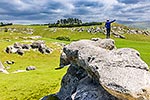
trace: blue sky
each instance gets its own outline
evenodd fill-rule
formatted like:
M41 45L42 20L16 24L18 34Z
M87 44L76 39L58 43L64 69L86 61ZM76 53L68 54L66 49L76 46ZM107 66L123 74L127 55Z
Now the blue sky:
M70 17L81 19L83 22L100 21L104 21L107 19L114 19L124 21L150 21L150 0L0 0L0 22L8 22L24 24L29 24L34 23L32 24L39 23L51 23L56 22L57 19L62 19Z

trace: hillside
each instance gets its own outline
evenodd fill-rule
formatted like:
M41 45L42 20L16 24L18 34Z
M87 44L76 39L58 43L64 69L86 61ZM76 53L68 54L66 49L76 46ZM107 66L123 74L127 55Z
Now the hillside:
M150 30L150 23L149 25L150 21L137 22L127 21L120 21L121 24L124 24L130 27L138 28L148 30Z
M65 44L82 39L101 38L105 38L105 32L104 25L94 26L83 27L67 28L48 28L48 26L33 26L17 25L14 25L10 26L0 27L0 53L1 57L0 60L9 74L6 74L0 73L0 80L1 78L0 85L1 85L0 90L0 100L35 100L39 99L44 96L50 94L55 93L59 90L60 86L60 82L62 78L62 76L66 73L67 67L64 68L60 70L55 70L55 68L59 67L60 53L62 52L62 48ZM112 33L111 37L115 40L117 48L128 47L133 48L139 51L142 58L150 67L150 58L149 60L150 55L149 50L150 52L150 36L148 32L146 31L133 28L130 28L123 25L117 24L113 24ZM17 42L17 43L24 44L31 44L36 41L39 41L38 40L43 41L47 47L51 48L52 52L49 54L45 54L41 53L36 49L37 50L24 51L24 54L22 56L15 53L6 53L6 47L13 45ZM26 67L28 67L29 66L35 66L37 70L26 71ZM123 39L115 35L116 33L125 37L125 39ZM14 64L9 64L5 62L8 61L14 61ZM24 72L20 72L18 71L23 71L21 70L25 70ZM130 29L130 33L128 32Z

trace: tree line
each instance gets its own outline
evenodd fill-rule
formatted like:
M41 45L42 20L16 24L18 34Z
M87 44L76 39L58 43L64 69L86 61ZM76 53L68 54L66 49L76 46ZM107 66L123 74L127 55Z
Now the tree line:
M6 23L0 22L0 26L4 26L13 25L13 23Z
M99 22L90 22L82 23L82 20L75 18L68 18L66 19L61 19L56 21L56 23L50 24L49 23L49 27L73 27L86 26L96 25L100 25L103 23Z
M67 25L77 25L82 24L82 21L76 18L69 18L67 19L63 19L57 20L56 24Z

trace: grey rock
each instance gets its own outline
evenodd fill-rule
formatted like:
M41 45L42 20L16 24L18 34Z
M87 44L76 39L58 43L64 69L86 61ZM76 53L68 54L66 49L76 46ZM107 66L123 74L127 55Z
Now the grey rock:
M30 50L29 49L31 48L29 44L22 44L22 49Z
M5 53L16 53L18 49L13 47L14 46L7 46L5 51L7 52Z
M28 66L27 68L26 66L26 71L35 70L36 70L36 67L34 66Z
M22 47L22 44L21 44L17 42L15 43L14 43L13 47L19 49L23 48Z
M5 73L3 74L8 74L10 73L6 70L1 61L0 62L0 72Z
M5 63L11 65L15 63L16 62L8 60L6 61L5 62Z
M19 55L23 56L24 52L22 49L18 49L16 53Z
M60 58L60 63L59 65L62 69L65 65L66 66L70 64L70 62L65 53L63 52L62 51Z
M47 47L45 49L46 54L47 53L51 53L52 51L53 50Z
M113 35L118 38L125 39L125 36L122 35L118 33L112 32Z
M115 41L111 39L102 39L99 44L101 45L98 45L102 48L106 49L107 50L111 50L116 48L115 45Z
M41 44L38 49L38 51L42 53L43 54L47 54L52 52L52 49L48 48L45 44Z
M72 99L70 100L117 100L117 98L108 93L104 88L103 90L103 87L97 82L93 81L93 79L87 76L88 77L86 77L81 80L80 79L79 85L78 85L75 93L74 94L73 93L71 97Z
M39 44L38 51L42 53L42 54L46 53L46 49L45 51L46 48L46 45L44 44Z
M38 51L43 54L45 53L45 49L43 48L38 48Z
M32 49L37 49L38 48L43 44L45 44L44 41L36 41L32 43L31 46Z
M32 43L31 46L32 49L38 49L39 52L43 54L48 54L52 52L52 49L48 48L44 42L45 41L36 41Z
M16 53L20 55L22 55L26 52L24 51L29 51L31 49L36 50L42 53L43 54L48 54L52 52L53 50L51 48L47 47L45 43L43 42L45 41L39 41L41 40L32 42L32 44L22 44L17 42L13 44L15 45L9 46L7 46L5 51L8 53Z
M6 51L5 49L6 53L11 53L11 48L10 47L6 47Z
M35 39L39 39L43 37L40 36L30 36L29 38L34 40Z
M93 38L90 40L95 41L102 40L99 38Z
M58 93L57 94L57 95L60 100L64 99L62 100L69 100L67 99L71 98L72 94L75 92L77 87L80 80L86 76L87 76L87 73L82 69L84 68L81 68L75 65L71 65L68 70L66 75L63 77L61 85L62 85L62 87Z
M83 40L75 42L73 42L70 44L64 47L63 52L66 54L64 59L67 59L65 63L70 64L70 66L65 76L63 77L60 91L56 94L59 99L62 100L150 100L150 74L148 66L143 60L141 60L139 52L135 50L130 48L126 48L116 49L114 42L112 39L105 39L99 41Z

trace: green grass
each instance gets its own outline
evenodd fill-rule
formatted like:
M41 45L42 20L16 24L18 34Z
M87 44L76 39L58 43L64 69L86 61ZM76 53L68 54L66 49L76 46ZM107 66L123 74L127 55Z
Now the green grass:
M101 33L95 34L91 34L84 31L82 32L78 32L69 30L65 28L58 28L56 32L52 31L56 28L49 28L46 26L28 26L17 25L13 26L7 26L9 27L22 28L26 28L26 27L35 29L34 30L34 34L30 35L18 33L0 32L0 60L4 65L5 66L9 66L3 63L7 60L14 60L15 64L14 65L10 65L10 69L7 71L11 74L5 75L7 74L0 73L0 100L37 100L46 95L58 92L60 87L60 83L63 76L66 73L67 67L64 68L60 70L55 70L55 68L59 66L59 60L61 49L60 47L54 44L54 42L66 43L67 44L73 41L79 40L81 39L102 38L106 38L104 37L106 36ZM26 51L24 56L20 56L16 54L8 54L4 52L5 48L9 45L11 45L16 42L21 42L24 40L20 37L30 36L34 36L35 35L39 35L43 37L42 40L44 40L49 47L53 48L53 53L49 54L43 54L33 51L27 52ZM119 39L111 37L115 40L117 48L133 48L139 51L141 55L141 57L150 67L150 36L138 35L133 35L125 34L126 38L127 39ZM25 70L26 67L31 65L36 67L37 69L33 71L24 72L20 73L11 73L17 70ZM72 41L65 41L56 40L56 38L61 36L65 36L69 37Z
M14 60L15 62L15 64L14 65L10 65L10 69L8 69L8 72L11 74L6 75L2 73L0 73L0 80L1 78L0 85L1 85L0 90L0 100L37 100L41 98L41 97L49 94L50 93L54 93L59 90L60 86L60 82L62 77L65 73L66 72L66 68L59 70L55 70L55 68L59 66L59 60L60 52L61 48L55 45L51 42L46 42L49 47L53 48L53 53L49 54L43 54L33 51L27 52L26 51L24 56L20 56L16 54L8 54L4 52L6 46L11 45L15 42L17 41L15 40L13 40L9 42L2 40L4 41L0 41L0 53L1 59L0 59L4 65L5 66L9 66L3 63L7 60ZM32 66L36 66L37 70L33 71L26 72L20 73L11 73L17 70L25 70L26 67L31 65Z

